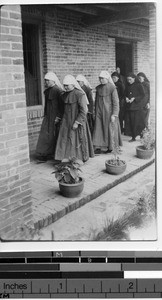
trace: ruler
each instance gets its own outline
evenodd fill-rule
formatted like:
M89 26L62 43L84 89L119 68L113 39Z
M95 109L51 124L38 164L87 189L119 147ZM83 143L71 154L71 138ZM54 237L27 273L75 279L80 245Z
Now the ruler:
M130 251L61 251L59 252L28 252L0 253L0 298L162 298L162 252ZM141 279L140 275L143 271L146 277ZM137 274L137 277L133 277L132 274Z

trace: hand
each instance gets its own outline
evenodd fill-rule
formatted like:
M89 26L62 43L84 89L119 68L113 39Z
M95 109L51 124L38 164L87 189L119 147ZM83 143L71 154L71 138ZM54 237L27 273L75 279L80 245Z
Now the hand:
M59 123L60 119L61 118L56 117L55 122L55 124Z
M78 127L78 123L75 122L72 127L73 130L76 130Z
M132 103L135 99L133 96L130 100L130 103Z
M126 102L129 103L130 102L129 98L126 97Z
M146 105L146 109L150 109L150 103L147 103Z
M111 122L114 123L115 121L115 116L113 114L111 117Z

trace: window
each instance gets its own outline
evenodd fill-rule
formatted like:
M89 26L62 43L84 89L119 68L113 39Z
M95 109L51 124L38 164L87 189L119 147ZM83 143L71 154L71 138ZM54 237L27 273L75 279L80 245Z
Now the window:
M23 23L22 27L23 37L23 45L24 61L25 77L26 99L28 108L30 106L42 105L41 89L40 66L39 45L39 24Z

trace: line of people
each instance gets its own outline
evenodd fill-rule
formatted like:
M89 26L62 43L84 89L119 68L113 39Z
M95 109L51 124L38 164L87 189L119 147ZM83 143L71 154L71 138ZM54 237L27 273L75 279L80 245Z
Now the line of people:
M146 128L148 128L148 122L150 110L150 84L148 79L145 74L141 72L136 75L132 73L129 73L124 81L120 79L120 76L118 72L112 72L112 78L116 86L118 93L120 106L119 117L120 122L121 132L128 136L130 136L133 138L129 141L131 142L135 141L137 136L142 135L142 131Z
M91 157L94 157L94 154L103 152L107 153L112 151L112 147L111 124L113 124L115 129L115 137L118 145L122 147L122 142L121 131L132 136L131 141L134 141L137 135L141 133L144 128L147 127L149 106L149 83L144 73L139 73L138 76L141 83L137 82L135 74L128 74L127 79L128 84L124 85L118 72L113 72L111 76L108 71L102 71L99 75L99 80L100 84L96 87L96 91L95 102L93 99L92 88L87 79L80 73L76 78L71 75L65 75L62 85L54 72L48 72L45 76L45 84L46 88L44 92L45 100L44 116L37 144L36 151L37 158L42 161L53 159L60 161L65 158L74 157L78 158L85 162Z

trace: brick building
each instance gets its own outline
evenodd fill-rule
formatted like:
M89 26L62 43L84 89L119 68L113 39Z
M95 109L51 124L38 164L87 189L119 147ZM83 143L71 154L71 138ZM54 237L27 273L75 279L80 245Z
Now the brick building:
M2 5L1 10L1 55L0 62L1 66L0 73L0 216L0 235L10 232L11 236L13 231L22 219L24 223L32 224L32 210L30 180L30 166L29 153L34 152L43 116L44 104L43 92L44 86L44 74L48 71L54 71L61 81L66 74L76 75L81 72L87 77L94 89L98 82L98 75L103 68L112 72L119 66L123 75L130 71L136 73L140 71L146 73L151 83L151 108L150 119L155 125L155 17L156 9L153 3L118 3L104 4L94 4L66 4L30 5Z

